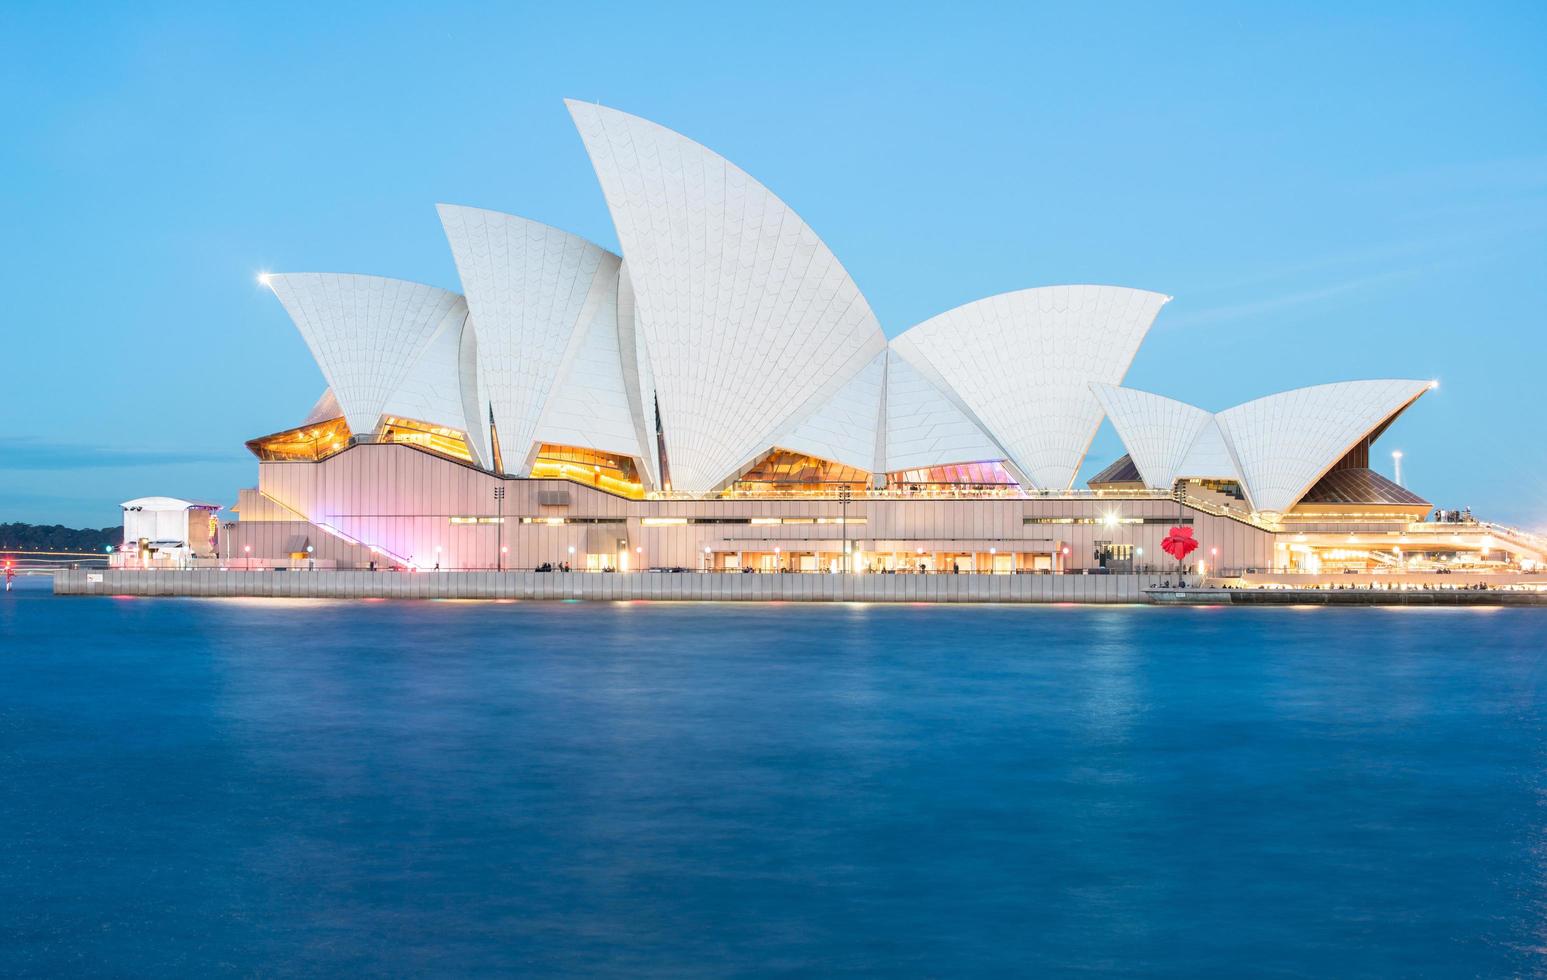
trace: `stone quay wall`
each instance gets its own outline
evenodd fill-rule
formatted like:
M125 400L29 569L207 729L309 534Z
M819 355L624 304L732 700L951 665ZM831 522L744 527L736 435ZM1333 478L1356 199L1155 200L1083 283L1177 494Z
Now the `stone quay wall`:
M356 571L266 571L82 569L60 571L53 577L56 595L310 598L331 599L516 599L553 600L961 602L984 603L1143 603L1142 589L1152 583L1153 575L859 574L620 573L495 571L405 573Z

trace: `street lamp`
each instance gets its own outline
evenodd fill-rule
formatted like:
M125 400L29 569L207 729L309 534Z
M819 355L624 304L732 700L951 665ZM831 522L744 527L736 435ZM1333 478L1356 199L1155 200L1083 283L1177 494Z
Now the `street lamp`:
M712 552L710 547L707 545L704 549L704 563L705 571L707 572L711 570L711 556Z
M570 560L566 569L566 571L573 571L572 567L573 561L576 551L575 547L572 545L568 547L568 553Z
M842 484L839 489L839 495L841 503L841 516L843 544L843 566L846 573L850 571L848 554L847 515L847 507L852 495L852 488L847 484Z
M502 542L503 534L503 502L505 498L506 488L502 482L493 488L493 494L497 504L497 547L498 551L497 564L497 570L503 570L503 562L506 549Z

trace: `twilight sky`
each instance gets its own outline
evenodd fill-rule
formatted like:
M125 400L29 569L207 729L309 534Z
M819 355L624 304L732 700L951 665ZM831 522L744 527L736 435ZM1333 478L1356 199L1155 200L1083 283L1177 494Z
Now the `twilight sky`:
M863 289L889 335L958 304L1005 290L1060 283L1114 283L1172 294L1126 382L1217 410L1283 388L1362 377L1438 378L1441 382L1381 439L1376 466L1390 473L1389 450L1403 449L1405 482L1437 504L1508 522L1547 527L1547 56L1547 5L1393 3L1262 9L1244 5L799 4L347 4L69 4L12 0L0 6L0 276L4 284L0 520L116 525L119 500L162 493L230 503L257 475L243 440L298 424L325 384L277 301L254 281L259 270L365 272L460 288L433 206L443 200L527 215L617 248L607 209L561 98L593 99L665 124L728 156L789 202L830 245ZM1081 480L1123 452L1105 424Z

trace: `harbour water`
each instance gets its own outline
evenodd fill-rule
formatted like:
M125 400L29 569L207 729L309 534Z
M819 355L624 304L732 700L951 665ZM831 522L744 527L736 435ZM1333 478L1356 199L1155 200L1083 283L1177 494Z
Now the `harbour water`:
M342 973L681 976L738 973L1244 976L1532 975L1547 971L1546 619L1533 609L1306 609L55 598L31 581L0 603L0 974L224 975Z

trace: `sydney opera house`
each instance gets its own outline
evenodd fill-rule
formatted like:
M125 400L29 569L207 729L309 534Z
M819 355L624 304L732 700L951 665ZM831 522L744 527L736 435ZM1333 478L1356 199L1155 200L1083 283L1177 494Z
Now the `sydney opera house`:
M592 103L567 103L599 181L623 254L531 220L474 207L441 204L439 215L461 280L460 291L359 274L275 273L263 277L314 355L328 388L299 423L247 443L258 459L258 486L240 493L238 520L223 527L215 550L250 562L344 568L645 570L1061 573L1176 568L1160 547L1172 527L1189 527L1201 547L1187 560L1192 571L1373 569L1536 561L1482 524L1430 520L1436 506L1372 468L1372 444L1432 387L1430 380L1382 379L1316 384L1215 411L1123 385L1124 375L1169 296L1115 285L1040 286L989 297L939 314L888 339L865 297L828 247L790 207L728 159L661 125ZM1075 485L1101 421L1109 419L1128 452L1083 485Z

